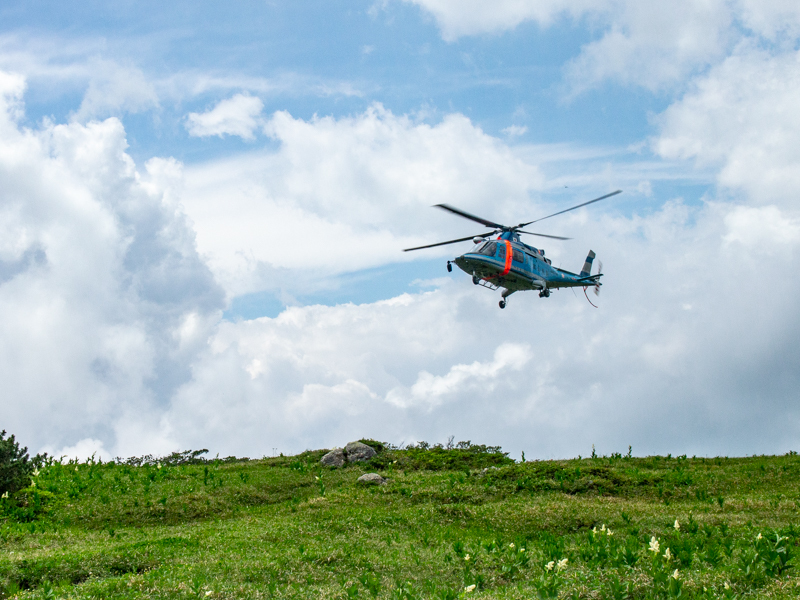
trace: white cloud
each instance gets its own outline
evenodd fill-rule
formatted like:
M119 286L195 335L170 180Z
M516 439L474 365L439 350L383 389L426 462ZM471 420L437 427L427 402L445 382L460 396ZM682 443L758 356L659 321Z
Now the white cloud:
M739 0L734 3L737 7L740 18L745 27L749 28L757 34L770 40L778 40L782 38L796 38L800 33L800 4L792 0Z
M190 113L187 117L186 127L190 135L198 137L233 135L249 140L254 139L254 131L260 126L263 103L259 98L245 94L237 94L230 98L219 102L214 108L204 113Z
M80 106L74 115L75 119L82 122L93 119L119 115L123 113L136 113L159 107L158 95L154 85L139 68L132 66L123 66L113 61L94 59L89 63L89 84Z
M461 36L490 33L494 34L513 29L525 21L534 21L546 27L563 15L578 17L587 11L603 9L610 3L604 0L499 0L489 3L478 0L404 0L419 6L434 16L442 32L442 37L447 41L453 41Z
M121 423L130 428L148 420L190 374L189 363L222 309L222 294L194 249L194 236L183 215L170 199L168 171L176 168L174 161L152 160L140 171L126 152L125 130L116 118L87 124L44 124L34 131L18 125L21 79L2 74L0 80L0 178L4 182L0 197L0 309L5 316L0 325L0 371L5 393L15 401L2 404L3 425L32 448L74 446L78 440L100 440L108 450L147 451L142 438L122 447L112 432ZM186 326L192 314L196 325Z
M187 170L186 210L197 227L199 250L207 257L217 276L233 294L260 288L269 279L274 283L280 269L305 269L314 264L318 274L334 274L411 258L400 249L423 243L431 237L453 232L455 237L482 232L484 228L433 213L429 207L439 202L456 202L467 210L490 206L495 218L511 217L508 209L542 184L540 170L516 157L510 149L457 113L446 116L439 124L429 125L396 115L376 104L360 115L338 119L327 117L305 121L279 111L266 122L265 132L280 143L278 152L260 152L200 165Z
M756 0L680 0L662 3L647 3L636 0L500 0L490 3L473 0L404 0L419 6L435 18L445 40L454 41L460 37L479 34L496 34L513 29L524 22L535 22L541 27L550 27L567 19L576 24L584 22L601 34L598 38L584 45L579 55L566 65L565 73L571 94L580 93L609 79L654 90L683 85L685 77L721 61L736 43L750 35L791 45L800 33L800 7L791 0L760 1Z
M776 206L756 207L741 206L734 209L725 217L724 221L728 231L723 240L737 250L760 254L766 259L771 255L788 249L800 242L800 222L796 219L782 213Z
M516 137L524 135L528 130L527 126L511 125L501 130L501 132L509 137Z
M692 90L665 111L659 118L660 134L654 141L655 150L667 159L695 159L700 166L711 166L718 170L718 181L723 187L745 192L750 198L764 202L795 206L800 187L800 117L797 110L797 101L800 96L800 53L793 51L772 55L745 42L737 51L695 83Z
M493 361L486 363L476 361L470 364L458 364L453 366L445 376L435 376L426 371L422 371L410 389L396 388L389 391L386 398L388 402L404 408L414 405L426 405L433 407L442 403L445 398L453 401L466 394L475 393L492 393L499 382L500 377L508 378L507 370L520 371L532 357L528 344L516 344L504 343L495 350Z
M793 305L799 284L782 276L793 268L800 239L794 234L777 242L784 249L763 262L761 254L740 251L742 242L731 238L742 209L714 203L692 209L677 202L648 217L603 218L578 228L577 235L591 244L606 265L606 282L597 311L581 295L561 290L545 301L532 293L513 294L505 311L497 309L497 295L471 285L465 275L434 291L372 304L290 308L277 318L222 324L195 369L196 377L180 389L167 420L182 427L181 446L213 445L227 452L258 456L274 446L288 453L309 447L334 446L365 435L396 442L417 440L442 441L448 436L494 443L535 456L566 456L588 452L594 442L602 453L623 450L631 443L637 452L739 453L783 450L796 446L800 438L794 397L797 378L788 366L800 355L800 323ZM770 228L781 227L789 216L770 210L760 216ZM581 263L583 251L571 248L570 263ZM774 246L769 231L755 243Z
M77 459L80 462L85 462L91 459L97 460L101 459L106 461L110 460L114 457L106 451L103 441L97 439L85 438L71 446L65 447L57 451L47 452L56 459L60 459L64 462Z
M640 85L651 90L682 83L685 76L722 57L730 44L732 18L730 8L724 0L681 0L663 3L644 3L637 0L621 3L608 2L607 28L600 39L584 45L579 56L567 65L566 75L574 93L583 91L611 78L624 84Z

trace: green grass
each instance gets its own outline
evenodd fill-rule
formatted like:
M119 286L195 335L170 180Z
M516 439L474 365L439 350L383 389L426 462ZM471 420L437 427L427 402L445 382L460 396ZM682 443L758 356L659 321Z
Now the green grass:
M800 598L800 580L795 557L800 536L800 459L795 455L745 458L621 457L516 463L494 449L475 446L449 450L441 448L385 449L370 462L337 470L319 467L320 451L270 459L175 465L89 464L49 465L34 479L36 485L0 502L0 598L503 598ZM357 476L373 470L391 479L386 486L357 485ZM658 542L658 554L649 550L653 536Z

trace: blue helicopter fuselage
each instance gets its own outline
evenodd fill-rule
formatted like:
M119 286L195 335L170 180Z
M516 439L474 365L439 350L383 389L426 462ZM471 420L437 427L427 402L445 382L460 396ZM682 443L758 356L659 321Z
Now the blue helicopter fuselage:
M590 251L581 273L577 274L553 267L550 260L545 257L544 251L521 242L518 235L512 231L505 231L497 239L479 242L473 250L454 259L455 264L462 270L473 277L473 283L492 288L505 288L503 298L515 292L526 290L540 290L540 296L549 296L549 290L568 287L600 286L600 274L590 275L594 252Z

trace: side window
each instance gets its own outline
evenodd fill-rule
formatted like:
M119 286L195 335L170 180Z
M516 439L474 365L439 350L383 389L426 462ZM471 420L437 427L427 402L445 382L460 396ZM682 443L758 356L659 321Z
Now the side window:
M504 261L506 256L506 245L504 244L498 244L497 253L497 258L498 258L502 261Z
M524 263L524 256L522 252L516 249L512 249L513 253L512 258L513 261L519 263Z
M488 242L483 245L479 251L479 253L484 255L491 256L495 255L497 243L493 242Z

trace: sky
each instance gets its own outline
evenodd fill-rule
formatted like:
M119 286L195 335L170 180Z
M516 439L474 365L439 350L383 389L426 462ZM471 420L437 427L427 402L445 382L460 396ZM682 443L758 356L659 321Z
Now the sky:
M338 0L210 2L22 2L0 4L0 425L35 453L106 458L208 448L211 454L257 457L339 446L363 437L399 444L469 440L540 459L621 453L713 456L785 453L800 446L800 280L795 276L800 262L800 5L790 0L678 0L666 4L626 0ZM589 305L581 290L514 294L502 311L497 293L473 285L466 273L446 271L446 261L471 249L469 242L403 254L403 248L482 233L481 227L430 207L444 202L504 224L531 220L618 189L624 193L542 223L544 232L573 239L541 242L554 265L577 272L591 247L605 267L602 293Z

